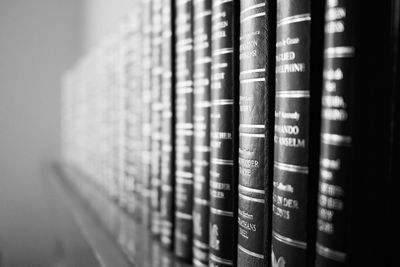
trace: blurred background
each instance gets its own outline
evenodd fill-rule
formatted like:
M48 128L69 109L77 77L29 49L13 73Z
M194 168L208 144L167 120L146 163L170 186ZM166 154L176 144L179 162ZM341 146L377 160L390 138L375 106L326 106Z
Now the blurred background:
M101 39L132 6L132 1L126 0L0 0L0 266L92 266L96 264L95 258L67 210L55 192L48 188L43 167L46 162L58 156L60 148L60 82L63 72L70 68L82 56Z

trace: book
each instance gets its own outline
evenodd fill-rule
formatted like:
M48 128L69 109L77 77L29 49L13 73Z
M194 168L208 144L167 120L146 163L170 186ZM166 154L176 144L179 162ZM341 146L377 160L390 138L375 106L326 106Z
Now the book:
M392 134L391 141L392 142L391 147L392 147L390 169L391 167L391 178L395 184L395 177L400 177L400 169L397 163L400 158L400 103L400 93L399 89L400 81L400 0L392 0L392 12L391 16L392 20L391 32L392 38L392 53L393 57L392 72L392 96L393 94L392 103L392 121L391 130Z
M356 18L355 29L355 85L352 128L353 135L352 144L353 151L352 166L353 171L351 179L347 181L348 188L345 200L347 220L346 225L346 266L392 266L390 259L397 258L393 244L388 236L394 237L396 232L389 230L391 223L396 221L392 215L393 209L385 213L390 202L390 170L391 144L390 140L392 120L392 110L393 92L392 88L394 75L393 70L395 58L393 51L395 40L392 32L393 26L392 15L392 1L386 1L377 6L370 0L354 3Z
M141 26L140 19L138 24L137 16L140 16L139 8L128 14L127 21L129 30L126 42L128 46L126 68L127 76L127 104L126 108L128 113L126 118L127 122L127 130L126 134L128 139L126 149L127 149L126 162L126 174L128 177L127 185L128 195L128 202L127 209L135 218L139 219L142 217L141 210L141 205L142 201L140 193L143 189L141 171L141 154L142 150L141 143L141 132L137 130L137 126L141 124L141 114L142 110L141 95L141 31L140 33Z
M176 0L175 5L176 14L175 19L175 86L176 93L175 104L176 119L175 122L175 218L174 241L174 251L177 256L187 261L192 260L192 239L193 229L192 224L193 218L192 214L193 208L193 108L193 31L192 16L193 0Z
M162 66L163 70L162 89L162 145L161 174L161 237L160 239L162 244L169 249L173 249L174 209L174 163L175 149L174 120L175 90L173 85L175 81L174 64L174 41L173 22L172 17L174 17L174 0L163 0L162 17L162 25L163 29L162 36Z
M212 49L211 82L211 131L210 176L210 235L209 239L210 253L209 261L211 266L236 266L237 254L237 225L236 221L237 207L237 163L238 155L237 151L238 119L238 80L239 76L237 67L239 55L238 46L239 35L238 28L239 16L238 1L215 0L212 7Z
M347 183L352 177L352 142L353 138L351 128L353 117L354 96L355 90L354 76L355 72L355 22L354 1L326 1L325 32L324 63L322 93L321 128L320 169L318 193L318 207L316 251L316 259L315 266L346 266L346 226L347 222L345 198L348 193Z
M99 216L100 222L119 244L121 250L131 261L140 265L175 266L191 262L199 266L395 266L397 262L395 242L399 223L397 219L400 145L399 66L400 0L381 1L378 6L373 0L270 0L214 0L156 0L144 2L117 25L96 48L81 60L64 76L62 98L62 153L67 167L55 168L67 178ZM153 218L152 230L138 225L136 219L142 219L147 226ZM170 258L172 247L175 254L187 262ZM128 213L136 213L136 206L142 209L137 216ZM149 239L154 231L161 237ZM159 242L169 249L161 248Z
M152 0L152 37L151 46L152 50L151 61L151 76L152 80L151 89L151 100L152 98L151 107L152 116L151 127L151 229L154 235L160 235L160 212L161 174L161 150L162 140L161 136L162 118L162 112L161 91L163 71L161 61L162 35L162 0Z
M318 175L320 122L320 101L322 78L322 46L323 28L322 24L323 10L319 1L307 0L285 1L279 0L277 4L276 59L276 79L274 153L274 171L272 199L272 218L271 261L272 266L309 266L314 265L316 206L316 202Z
M266 177L264 181L264 260L266 266L270 266L271 260L272 208L272 199L274 162L274 134L275 112L275 67L276 61L275 57L276 53L276 22L277 0L265 1L266 23L266 36L265 34L267 48L266 51L266 58L265 70L266 88L265 95L266 115L265 126L266 132L264 148L265 163L264 170L264 174Z
M210 171L210 115L211 57L211 13L212 1L202 0L195 0L193 3L193 28L194 50L193 55L194 109L194 150L193 155L194 183L193 218L193 264L196 266L208 266L209 248L209 193Z
M126 160L127 152L126 148L127 144L127 138L126 134L127 130L127 111L126 107L127 101L127 88L126 84L127 78L126 66L127 52L126 38L128 34L128 26L127 19L126 17L120 21L117 29L116 58L116 70L115 74L116 80L115 101L115 119L116 123L115 127L116 135L116 144L115 148L116 152L116 160L117 184L118 188L117 201L121 207L126 208L128 203L128 197L127 186L128 176L126 172L126 168L127 164Z
M391 215L393 210L396 209L396 202L397 196L396 192L400 185L398 177L400 177L400 165L397 163L400 162L400 82L400 42L400 0L392 0L392 52L393 63L392 92L392 107L391 140L390 174L388 190L387 194L391 196L387 201L386 209L386 213L388 217ZM389 226L382 227L387 230L385 231L386 251L391 250L386 265L390 266L394 266L397 261L396 247L390 245L395 243L396 237L400 234L397 226L400 223L398 218L395 219L391 220Z
M274 23L267 24L267 18L266 13L269 7L264 0L241 0L240 5L240 92L239 141L239 161L238 214L238 266L264 266L266 262L264 253L266 249L265 242L266 226L268 229L269 217L264 218L265 205L271 202L266 202L265 190L266 180L272 178L269 174L270 148L266 149L271 131L268 127L268 120L272 110L269 98L273 98L274 88L267 84L267 61L271 61L269 57L274 57L268 45L267 40Z
M141 16L142 24L142 38L141 42L142 50L142 58L141 62L142 68L141 77L142 114L141 122L142 136L142 166L141 170L143 190L142 191L142 219L143 223L149 227L151 226L151 220L150 216L151 206L151 113L151 88L152 84L151 67L151 55L152 51L151 46L151 33L152 29L151 24L151 1L145 0L141 1L142 18Z

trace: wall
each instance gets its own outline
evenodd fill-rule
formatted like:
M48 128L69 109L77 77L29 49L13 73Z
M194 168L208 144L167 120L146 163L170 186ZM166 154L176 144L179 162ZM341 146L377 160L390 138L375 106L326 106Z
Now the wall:
M87 257L87 247L78 230L69 223L71 219L57 202L57 197L50 193L43 171L43 163L58 156L60 137L59 121L60 115L60 79L63 72L72 66L81 55L101 39L101 38L132 4L132 1L114 0L0 0L0 266L61 266L58 259L67 253L61 244L66 235L73 239L70 243L77 256Z

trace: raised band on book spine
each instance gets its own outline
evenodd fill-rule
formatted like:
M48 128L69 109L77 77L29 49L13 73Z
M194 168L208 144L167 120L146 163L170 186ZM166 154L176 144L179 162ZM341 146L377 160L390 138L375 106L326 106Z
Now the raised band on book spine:
M175 146L175 210L174 249L177 256L189 262L192 258L192 223L193 219L192 215L193 201L193 105L193 42L192 17L193 0L177 0L175 3L176 14L175 19L175 29L176 37L175 50L176 60L175 69L176 81L175 85L176 93L176 103L175 101L176 116L175 131L176 129Z
M193 229L193 264L196 266L208 266L209 250L209 201L210 157L210 107L211 59L211 11L212 1L208 0L195 0L193 8L193 27L194 49L193 67L194 71L193 75L194 87L194 147L193 151L194 155L193 161L194 173Z
M352 153L352 111L355 87L354 83L355 67L354 57L355 53L355 21L353 5L355 1L336 0L338 1L326 1L325 34L324 60L322 100L322 108L320 168L318 202L318 209L316 255L316 267L346 266L346 227L347 221L345 197L347 193L347 184L352 175L350 164Z

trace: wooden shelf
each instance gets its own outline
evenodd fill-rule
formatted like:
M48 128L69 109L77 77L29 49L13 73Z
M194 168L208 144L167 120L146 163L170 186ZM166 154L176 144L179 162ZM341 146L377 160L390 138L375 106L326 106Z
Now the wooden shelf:
M148 229L142 225L129 214L110 199L78 172L73 169L58 163L51 164L51 174L56 179L51 179L54 188L69 208L84 237L90 245L99 262L99 266L112 267L129 267L133 266L142 267L188 267L189 265L180 261L169 251L162 247L160 243L152 237Z

